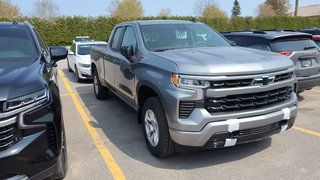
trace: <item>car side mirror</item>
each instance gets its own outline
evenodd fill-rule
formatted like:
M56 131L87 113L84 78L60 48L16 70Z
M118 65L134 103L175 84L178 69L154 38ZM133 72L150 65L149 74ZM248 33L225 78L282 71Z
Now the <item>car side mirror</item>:
M70 51L67 53L70 55L74 55L74 52Z
M231 46L237 46L236 42L232 41L230 41Z
M131 45L129 46L122 46L120 51L122 55L129 59L130 58L133 56L133 46Z
M67 58L68 52L66 48L62 46L51 46L50 49L51 61L56 62L60 60L65 59Z

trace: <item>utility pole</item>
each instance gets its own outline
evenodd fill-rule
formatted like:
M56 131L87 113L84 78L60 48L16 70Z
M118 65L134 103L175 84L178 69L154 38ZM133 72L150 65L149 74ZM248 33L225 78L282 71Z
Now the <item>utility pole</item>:
M295 7L294 16L297 17L298 12L298 8L299 0L295 0Z

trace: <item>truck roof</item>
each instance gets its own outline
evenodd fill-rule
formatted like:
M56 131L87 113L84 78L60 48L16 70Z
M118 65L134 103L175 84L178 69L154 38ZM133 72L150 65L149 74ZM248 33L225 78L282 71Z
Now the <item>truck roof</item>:
M84 44L82 45L91 44L108 44L106 42L102 41L84 41L80 42L75 42L73 43L77 45Z
M143 20L141 21L131 21L120 23L120 25L125 24L133 24L135 23L141 25L150 25L167 24L190 24L199 23L197 22L190 21L184 20Z
M13 21L15 22L0 22L0 28L3 27L14 27L18 28L16 27L23 28L27 28L27 27L32 25L27 22L19 22Z

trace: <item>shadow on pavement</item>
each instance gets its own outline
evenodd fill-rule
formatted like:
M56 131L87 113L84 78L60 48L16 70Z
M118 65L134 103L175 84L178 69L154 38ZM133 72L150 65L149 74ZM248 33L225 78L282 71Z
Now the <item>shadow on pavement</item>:
M226 163L240 160L264 150L270 146L271 142L271 138L267 138L261 141L240 145L235 147L209 150L200 150L179 154L163 159L157 159L149 152L145 144L142 132L142 125L137 122L136 112L127 105L114 94L110 93L107 99L102 101L96 99L93 93L92 85L82 85L80 87L76 87L76 92L87 91L92 91L92 93L86 94L79 94L80 97L89 113L97 122L92 121L91 125L96 128L100 128L105 134L109 141L115 145L120 150L131 158L145 163L151 166L166 169L194 169ZM74 76L67 76L71 82L74 80ZM68 74L66 69L63 71Z

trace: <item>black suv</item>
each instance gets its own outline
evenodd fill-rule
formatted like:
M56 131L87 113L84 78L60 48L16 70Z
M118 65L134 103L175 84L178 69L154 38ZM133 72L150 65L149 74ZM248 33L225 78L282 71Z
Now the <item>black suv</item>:
M67 169L67 160L66 145L61 105L55 67L58 60L65 59L67 55L67 50L63 47L50 47L49 49L34 27L28 23L8 22L1 22L0 25L0 179L43 179L49 177L56 179L60 179L65 177Z
M320 28L305 28L300 30L299 31L299 32L308 33L314 35L320 35Z
M320 28L305 28L298 31L306 33L308 33L313 35L313 39L320 48Z
M312 39L312 35L300 32L293 31L287 30L264 31L256 30L249 30L245 31L237 31L221 32L227 39L236 43L236 45L246 47L269 51L279 53L287 56L291 58L295 65L295 73L297 77L298 83L298 92L301 92L305 90L310 89L316 86L320 85L320 51L316 43Z

